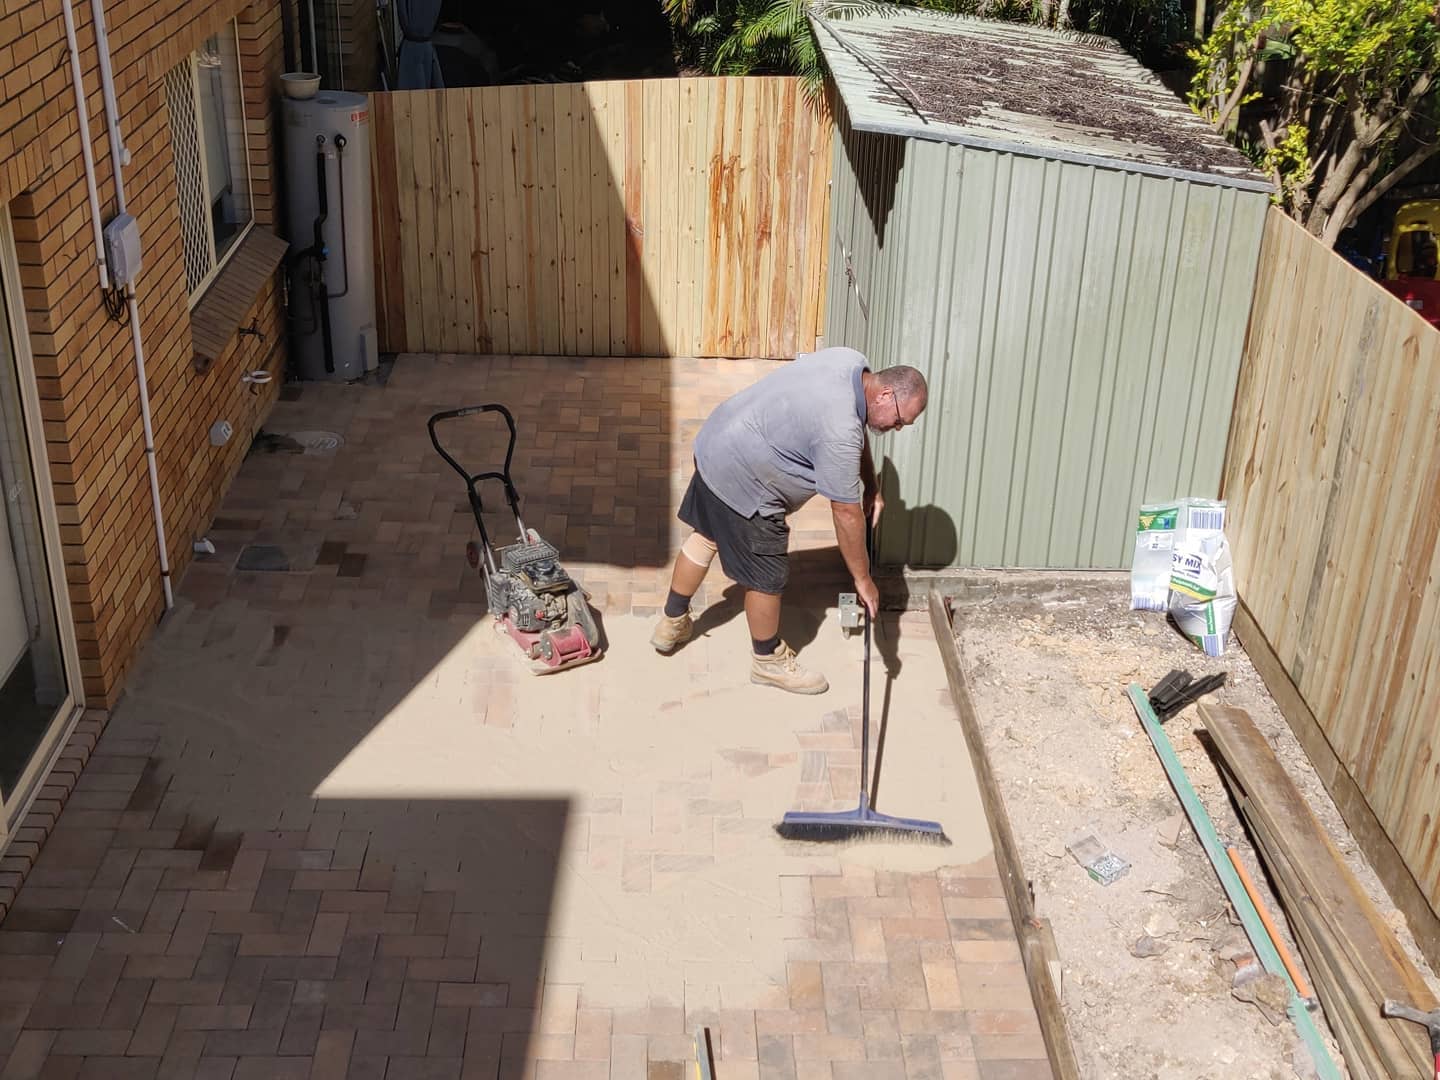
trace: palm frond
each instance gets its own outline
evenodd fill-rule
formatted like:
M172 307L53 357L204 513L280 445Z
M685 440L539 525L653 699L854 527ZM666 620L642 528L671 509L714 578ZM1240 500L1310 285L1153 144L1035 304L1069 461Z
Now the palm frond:
M821 17L842 20L875 15L882 16L890 16L900 13L907 5L879 0L818 0L809 6L811 11Z
M791 38L797 26L804 26L804 0L774 0L761 16L744 29L743 35L745 46L756 49L766 41Z

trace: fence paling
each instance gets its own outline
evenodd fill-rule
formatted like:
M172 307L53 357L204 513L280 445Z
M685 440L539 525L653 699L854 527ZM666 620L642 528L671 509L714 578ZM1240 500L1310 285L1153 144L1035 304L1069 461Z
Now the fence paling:
M1440 422L1440 336L1410 309L1315 241L1285 215L1273 210L1267 222L1257 291L1232 426L1224 485L1241 597L1433 911L1440 912L1440 788L1430 775L1440 754L1440 607Z
M385 351L506 352L516 354L790 356L813 347L822 327L831 118L806 106L794 79L724 78L491 87L375 94L372 111L378 328Z

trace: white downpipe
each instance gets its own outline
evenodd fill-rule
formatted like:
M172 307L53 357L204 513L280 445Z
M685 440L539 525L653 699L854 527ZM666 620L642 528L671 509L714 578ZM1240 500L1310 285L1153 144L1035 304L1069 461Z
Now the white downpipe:
M140 313L134 288L127 285L125 290L134 351L147 465L155 530L159 549L159 558L166 611L173 609L174 603L158 474L149 396L140 323Z
M128 167L130 160L129 151L124 147L119 125L119 111L115 93L112 65L104 13L103 0L91 0L91 4L104 103L116 182L118 211L122 214L126 212L121 166Z
M125 290L135 361L147 466L166 611L173 610L174 602L158 474L139 308L133 284L127 284ZM102 0L91 0L103 94L116 192L117 209L122 214L126 212L123 176L123 167L129 164L129 153L123 146L119 125L119 110L116 96Z
M61 0L70 59L71 73L81 140L81 146L101 288L102 292L108 292L111 287L105 253L101 215L87 107L72 4L71 0Z
M310 31L311 55L311 71L317 75L321 75L318 60L318 40L316 32L315 14L314 9L315 0L308 0L307 5L308 18Z

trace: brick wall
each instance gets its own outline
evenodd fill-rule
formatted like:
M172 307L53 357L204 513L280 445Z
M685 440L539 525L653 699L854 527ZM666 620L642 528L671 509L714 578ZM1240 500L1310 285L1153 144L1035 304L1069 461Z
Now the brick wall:
M128 326L109 318L99 291L79 135L59 0L0 0L0 71L12 72L0 84L0 196L12 216L55 495L60 517L68 590L82 659L85 695L92 707L113 704L137 652L164 609L144 450L134 353ZM276 79L283 66L279 8L275 0L106 0L106 16L125 143L133 158L124 175L128 210L140 221L145 265L137 286L170 561L176 582L275 396L284 367L284 321L276 279L263 286L251 312L265 338L240 337L201 375L194 368L174 170L163 82L165 72L233 17L238 18L257 228L275 222ZM74 5L104 220L116 211L89 0ZM221 417L233 423L236 435L223 449L210 447L206 432ZM257 394L239 381L242 371L268 368L277 378Z

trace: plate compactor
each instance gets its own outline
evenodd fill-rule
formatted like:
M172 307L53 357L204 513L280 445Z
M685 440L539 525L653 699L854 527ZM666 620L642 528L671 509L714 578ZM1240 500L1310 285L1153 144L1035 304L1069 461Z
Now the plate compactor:
M496 631L514 640L536 674L546 674L600 658L601 652L598 628L584 592L562 567L557 550L524 524L520 514L520 498L510 475L517 438L514 416L501 404L486 404L437 413L429 418L428 431L436 452L465 480L469 503L479 531L479 543L467 543L467 560L482 573L490 613L494 616ZM486 413L498 413L505 421L510 435L503 470L469 474L441 444L435 431L438 423ZM488 479L501 482L519 534L516 544L494 550L483 519L483 506L477 486Z

